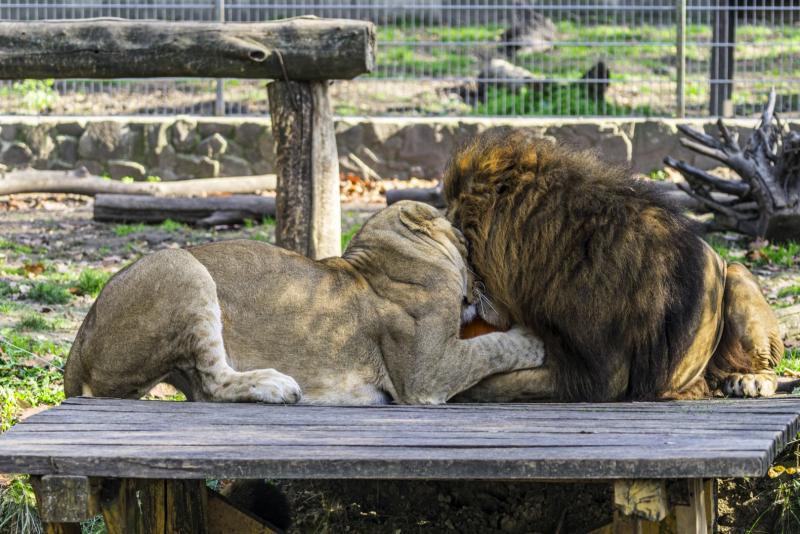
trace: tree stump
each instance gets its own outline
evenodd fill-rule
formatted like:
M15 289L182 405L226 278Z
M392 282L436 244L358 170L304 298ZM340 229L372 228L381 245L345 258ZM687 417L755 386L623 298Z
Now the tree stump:
M689 183L677 185L707 207L714 215L715 229L735 231L752 237L780 241L800 239L800 133L787 131L775 113L776 94L773 90L757 128L743 147L739 145L737 135L729 130L721 119L717 121L719 139L683 125L678 128L687 137L680 140L682 145L700 154L713 158L735 171L739 175L739 180L726 180L671 157L664 158L665 164L680 171ZM723 201L719 197L719 193L727 195Z

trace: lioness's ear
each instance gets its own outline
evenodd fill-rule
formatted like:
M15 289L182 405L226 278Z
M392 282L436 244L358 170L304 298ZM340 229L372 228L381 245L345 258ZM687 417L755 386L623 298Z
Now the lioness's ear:
M412 231L431 235L430 217L419 207L415 205L410 205L408 206L404 206L400 209L399 216L400 221L408 228Z

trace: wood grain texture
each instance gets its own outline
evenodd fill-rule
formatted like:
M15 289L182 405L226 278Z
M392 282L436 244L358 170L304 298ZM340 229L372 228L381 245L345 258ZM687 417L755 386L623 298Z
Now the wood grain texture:
M373 70L375 63L375 26L367 21L298 17L291 19L252 24L131 21L120 19L93 19L74 21L29 22L21 29L17 22L0 23L0 72L5 79L39 78L125 78L190 77L313 80L348 79Z
M237 195L213 197L158 197L139 195L100 194L95 197L93 216L95 220L105 222L139 222L158 223L169 219L180 222L200 225L227 224L248 219L256 221L275 216L275 198L255 195Z
M166 402L73 398L54 408L33 416L0 437L0 472L153 478L284 478L515 479L564 480L665 478L707 478L763 475L776 455L799 429L800 398L648 403L589 404L535 404L348 407Z

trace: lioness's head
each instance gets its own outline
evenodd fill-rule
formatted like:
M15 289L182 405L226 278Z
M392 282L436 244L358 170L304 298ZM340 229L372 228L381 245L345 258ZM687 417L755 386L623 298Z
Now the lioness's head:
M433 283L447 279L457 285L466 306L472 302L473 280L466 261L467 251L465 237L435 208L423 203L411 201L401 201L390 206L373 215L353 238L342 256L364 272L379 272L391 279L432 287Z

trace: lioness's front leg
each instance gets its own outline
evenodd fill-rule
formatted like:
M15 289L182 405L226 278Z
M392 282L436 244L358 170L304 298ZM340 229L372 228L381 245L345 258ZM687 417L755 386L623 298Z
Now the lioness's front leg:
M437 404L442 403L491 375L538 367L544 362L544 347L540 339L523 327L515 327L506 332L496 332L469 339L450 338L444 346L444 354L418 354L417 376L407 381L402 402L418 404Z

